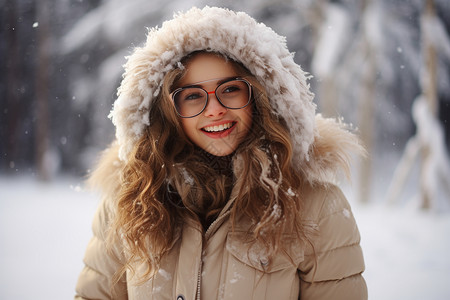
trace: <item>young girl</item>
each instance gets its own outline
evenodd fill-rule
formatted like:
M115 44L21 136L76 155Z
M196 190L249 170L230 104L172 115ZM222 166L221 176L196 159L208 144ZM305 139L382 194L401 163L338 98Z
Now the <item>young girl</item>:
M245 14L224 9L207 7L201 10L195 8L150 31L146 44L129 57L125 73L111 117L116 127L116 142L105 152L90 181L102 189L103 199L93 223L94 236L88 247L84 261L86 265L79 278L76 299L235 299L367 299L367 292L362 273L364 269L359 233L348 203L338 187L333 184L334 175L341 170L348 171L348 150L361 150L357 140L339 123L316 114L306 75L294 61L287 49L283 38Z

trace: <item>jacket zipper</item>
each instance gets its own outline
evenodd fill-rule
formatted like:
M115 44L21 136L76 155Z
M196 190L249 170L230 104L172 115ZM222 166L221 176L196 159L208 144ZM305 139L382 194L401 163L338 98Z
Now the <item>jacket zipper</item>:
M200 258L198 274L197 279L197 295L196 299L198 300L202 299L200 298L201 286L202 264L203 260L203 246L202 244L201 254ZM216 224L230 214L230 213L229 209L228 211L221 215L210 225L205 233L205 242L209 236L209 234Z
M201 258L200 260L198 273L197 284L197 298L195 299L200 300L201 283L202 264L202 256L201 254Z

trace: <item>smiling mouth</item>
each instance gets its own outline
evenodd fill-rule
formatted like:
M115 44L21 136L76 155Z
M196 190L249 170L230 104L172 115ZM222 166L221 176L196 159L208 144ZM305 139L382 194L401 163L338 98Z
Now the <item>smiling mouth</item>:
M222 132L231 128L237 123L235 122L230 122L224 124L212 126L206 126L201 129L202 130L209 133L217 133Z

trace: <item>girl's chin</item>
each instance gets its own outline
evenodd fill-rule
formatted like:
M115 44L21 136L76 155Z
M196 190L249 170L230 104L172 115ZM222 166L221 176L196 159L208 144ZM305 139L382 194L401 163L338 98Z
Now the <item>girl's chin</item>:
M233 145L218 143L212 143L207 146L209 147L201 147L202 149L211 154L215 156L225 156L230 154L234 152L237 147L231 146Z

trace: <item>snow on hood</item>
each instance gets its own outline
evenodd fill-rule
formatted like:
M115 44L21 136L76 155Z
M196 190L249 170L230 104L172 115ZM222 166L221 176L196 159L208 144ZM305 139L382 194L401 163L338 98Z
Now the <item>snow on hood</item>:
M295 159L299 163L308 158L308 150L314 140L315 116L315 105L312 101L313 97L307 82L308 76L293 59L293 54L288 51L285 39L263 24L257 22L246 13L213 7L206 7L202 9L193 8L186 12L176 14L172 20L164 22L160 28L150 29L145 45L135 49L125 65L125 73L110 117L116 127L116 137L120 147L119 158L124 161L149 124L149 111L153 101L160 91L163 79L167 72L177 67L177 63L184 57L194 51L207 50L218 52L242 63L266 89L274 112L284 118L288 124L293 142Z

